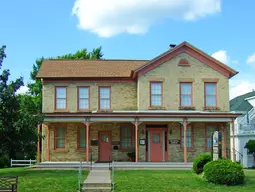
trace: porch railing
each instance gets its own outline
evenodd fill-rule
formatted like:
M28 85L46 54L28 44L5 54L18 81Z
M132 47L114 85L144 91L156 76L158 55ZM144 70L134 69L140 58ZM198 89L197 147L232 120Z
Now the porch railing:
M11 159L10 162L10 167L17 166L32 166L32 164L33 164L37 161L35 160L30 160L32 159L26 160L15 160Z

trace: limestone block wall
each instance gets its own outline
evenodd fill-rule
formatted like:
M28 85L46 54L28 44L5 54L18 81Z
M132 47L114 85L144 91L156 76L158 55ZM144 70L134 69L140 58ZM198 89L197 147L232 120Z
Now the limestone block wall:
M42 161L48 161L48 134L49 132L48 127L50 130L50 161L85 161L86 159L86 151L79 151L77 148L77 128L78 124L76 123L68 123L66 124L67 128L67 135L66 150L62 151L55 150L54 147L54 127L58 124L53 124L47 125L43 124L42 132L42 136L45 138L42 141Z
M159 81L163 82L163 108L169 110L179 110L180 98L180 82L193 82L193 103L196 110L204 110L204 82L217 82L218 102L219 111L229 111L229 82L228 78L212 68L196 59L185 53L182 53L145 74L139 77L137 83L137 99L138 109L143 110L148 110L150 107L150 81ZM185 66L178 66L179 60L184 58L189 61L190 65L189 67Z
M111 86L111 110L137 110L137 88L135 82L111 83L89 83L83 82L81 83L44 83L43 86L43 109L42 109L44 113L48 113L59 112L55 108L55 86L67 86L67 110L61 110L61 112L70 112L72 113L79 112L78 105L78 97L77 90L79 86L86 86L90 87L90 107L89 111L97 110L99 109L98 102L99 104L98 93L98 88L101 86Z

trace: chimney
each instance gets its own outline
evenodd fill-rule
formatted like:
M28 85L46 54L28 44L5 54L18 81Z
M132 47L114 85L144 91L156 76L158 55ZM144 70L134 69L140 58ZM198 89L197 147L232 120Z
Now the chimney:
M177 45L175 44L171 44L169 45L171 49L175 47Z

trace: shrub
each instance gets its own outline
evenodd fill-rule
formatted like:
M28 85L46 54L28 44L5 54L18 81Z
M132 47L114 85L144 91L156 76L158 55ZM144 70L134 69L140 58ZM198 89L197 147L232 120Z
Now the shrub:
M1 156L0 157L0 168L4 168L9 167L9 157L5 155Z
M245 175L244 174L243 167L239 164L230 160L228 160L220 159L222 160L212 161L208 163L204 166L204 176L207 181L217 184L234 185L243 184L244 182Z
M254 154L255 152L255 140L250 140L246 143L245 148L247 148L249 153Z
M213 160L212 159L212 158L210 154L202 154L198 155L195 159L193 163L193 171L198 174L202 173L203 171L203 169L204 165Z

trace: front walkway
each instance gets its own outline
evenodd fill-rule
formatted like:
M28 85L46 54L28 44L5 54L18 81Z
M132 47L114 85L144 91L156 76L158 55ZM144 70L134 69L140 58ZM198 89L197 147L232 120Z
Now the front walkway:
M88 176L84 182L83 184L82 191L86 191L86 192L90 191L94 191L94 192L98 191L102 192L110 192L111 190L111 175L109 170L91 170Z

